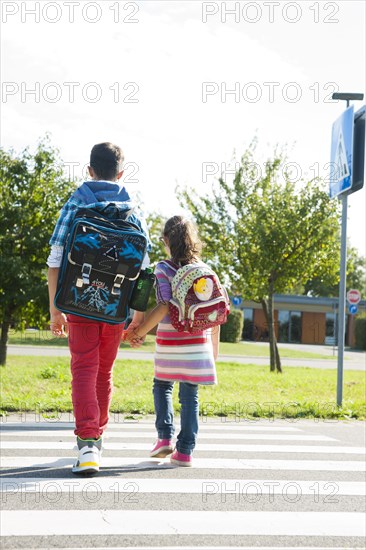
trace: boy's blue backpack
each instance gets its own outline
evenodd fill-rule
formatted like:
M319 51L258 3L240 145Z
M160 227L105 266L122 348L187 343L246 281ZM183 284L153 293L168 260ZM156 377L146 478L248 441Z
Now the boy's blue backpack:
M138 226L130 220L132 210L121 209L115 203L97 203L90 207L77 209L67 240L60 269L54 305L61 311L113 324L122 323L127 319L129 311L129 303L135 282L139 275L147 246L147 238Z

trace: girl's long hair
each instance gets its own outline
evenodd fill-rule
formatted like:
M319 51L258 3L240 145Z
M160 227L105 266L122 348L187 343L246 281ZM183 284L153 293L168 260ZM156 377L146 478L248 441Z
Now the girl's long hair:
M163 231L163 235L168 241L171 257L173 262L179 265L185 265L189 263L193 263L200 260L200 257L202 249L202 243L199 238L197 230L193 222L181 216L172 216L166 223Z

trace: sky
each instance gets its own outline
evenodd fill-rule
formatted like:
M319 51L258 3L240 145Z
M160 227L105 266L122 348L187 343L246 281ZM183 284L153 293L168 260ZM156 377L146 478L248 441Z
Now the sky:
M181 211L175 192L176 185L188 186L200 193L208 193L215 179L223 172L230 178L234 158L238 160L255 135L258 139L258 166L273 152L276 145L286 145L294 181L319 175L329 179L329 168L332 124L343 112L346 104L330 100L334 91L365 93L365 3L361 1L302 1L201 2L197 0L137 1L1 1L2 58L1 147L20 151L28 146L33 150L41 137L50 132L52 144L59 149L67 174L71 177L84 178L91 148L97 142L111 141L121 145L126 157L125 185L132 193L137 192L143 197L145 212L158 211L166 218ZM348 233L350 244L365 256L365 189L349 196ZM356 110L362 106L365 101L355 103Z

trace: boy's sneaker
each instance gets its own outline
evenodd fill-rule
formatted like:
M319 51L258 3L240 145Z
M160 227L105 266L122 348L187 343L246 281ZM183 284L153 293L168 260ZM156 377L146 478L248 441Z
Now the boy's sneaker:
M99 472L100 459L102 444L102 440L100 437L98 440L92 439L82 439L77 436L78 458L72 469L73 474L93 475Z
M171 456L170 458L170 462L179 466L187 467L191 467L192 465L192 455L189 455L178 452L180 451L175 450Z
M170 439L158 439L150 453L150 457L155 458L164 458L173 452L172 440Z

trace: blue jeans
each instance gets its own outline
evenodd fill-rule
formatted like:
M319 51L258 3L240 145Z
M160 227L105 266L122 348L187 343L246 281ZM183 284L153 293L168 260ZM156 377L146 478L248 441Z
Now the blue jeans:
M198 430L199 411L198 390L198 385L181 382L179 384L179 401L181 405L181 429L177 437L176 449L181 453L190 455L195 447ZM175 432L172 394L174 382L168 382L154 379L153 391L156 417L155 425L160 439L171 439Z

